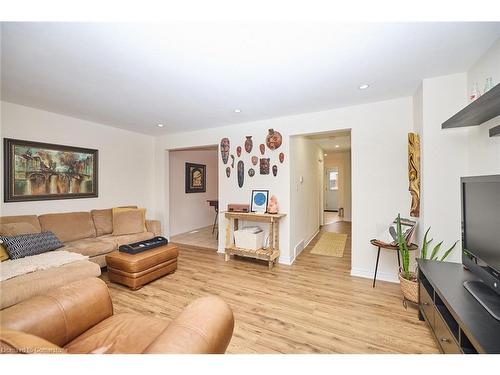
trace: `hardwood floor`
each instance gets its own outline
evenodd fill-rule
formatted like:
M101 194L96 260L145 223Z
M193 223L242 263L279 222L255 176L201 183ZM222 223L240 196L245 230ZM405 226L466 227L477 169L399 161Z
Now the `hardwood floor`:
M110 284L104 271L102 278L109 283L116 313L134 311L171 319L178 315L186 305L197 297L213 294L221 296L232 308L235 316L235 330L227 353L438 353L438 349L425 323L418 320L415 308L406 309L402 306L399 285L380 281L374 290L369 279L350 277L351 240L349 236L343 258L338 258L309 254L316 239L303 251L292 266L277 265L273 271L268 271L266 263L238 258L225 262L224 257L213 252L188 249L180 249L178 270L173 274L151 283L135 292L116 284ZM350 233L350 222L338 222L324 227L323 230Z
M218 241L216 237L212 232L212 226L207 226L196 230L185 233L179 234L170 238L171 242L181 246L188 247L194 249L205 249L209 250L211 249L216 251L218 246Z
M326 225L334 223L340 221L344 220L343 219L339 217L338 212L336 212L324 211L323 214L324 220L324 224Z

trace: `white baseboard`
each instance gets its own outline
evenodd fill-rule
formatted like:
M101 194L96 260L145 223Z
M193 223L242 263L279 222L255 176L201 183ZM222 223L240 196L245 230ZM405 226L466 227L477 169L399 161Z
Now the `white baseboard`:
M315 237L319 234L320 230L318 229L308 241L306 241L304 248L306 248Z
M280 256L277 263L287 265L292 265L295 259L290 257Z
M298 256L310 243L318 234L320 231L319 229L307 240L301 240L296 246L294 249L294 253L292 258L286 257L288 258L285 258L287 263L283 263L284 264L289 264L289 265L293 264ZM300 249L297 253L297 247L302 244L304 245L300 246ZM281 260L281 256L280 259L279 263L282 263Z
M378 280L382 281L386 281L395 283L399 283L398 275L394 273L382 272L378 271L377 274L377 282ZM373 279L374 274L374 270L368 270L355 268L351 268L351 276L358 277Z

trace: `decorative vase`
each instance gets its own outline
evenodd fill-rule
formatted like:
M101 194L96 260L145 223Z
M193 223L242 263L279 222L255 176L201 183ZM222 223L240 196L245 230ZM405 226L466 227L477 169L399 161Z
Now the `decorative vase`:
M255 174L255 170L252 168L251 167L248 171L248 173L249 177L253 177Z
M230 142L228 138L223 138L220 143L220 148L222 160L224 164L227 164L229 156L230 146Z
M260 144L259 148L260 150L261 155L264 155L265 151L265 146L264 144Z
M237 175L238 185L241 189L243 187L244 181L244 162L241 160L239 160L237 166Z
M234 167L235 156L231 154L230 156L232 161L231 162L231 168L235 168Z
M256 166L258 162L258 160L259 160L257 156L252 156L251 161L254 166Z
M242 150L241 146L238 146L236 150L237 156L240 157L241 155Z
M272 195L269 201L267 208L267 212L271 214L277 214L279 211L279 206L277 198L275 195Z
M283 163L284 161L284 157L285 157L283 152L282 151L279 155L279 159L280 163Z
M278 168L277 165L273 165L272 168L272 172L274 177L276 177L278 172Z
M269 129L268 132L269 132L266 138L266 143L269 149L273 150L277 149L281 146L282 142L282 136L280 132L276 131L273 130L275 129Z
M226 167L226 175L229 179L231 173L231 169L228 165L228 167Z
M410 302L418 303L418 283L416 275L414 272L410 272L411 280L406 279L403 275L402 269L398 275L400 283L401 290L405 300L412 301Z
M246 136L245 147L246 152L249 153L252 151L253 147L253 145L252 136Z

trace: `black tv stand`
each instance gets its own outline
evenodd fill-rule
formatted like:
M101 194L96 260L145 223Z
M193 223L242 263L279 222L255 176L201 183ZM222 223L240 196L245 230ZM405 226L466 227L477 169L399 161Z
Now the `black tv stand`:
M500 321L500 296L496 293L482 281L474 280L464 281L463 285L480 304L492 315L495 319Z
M462 264L447 262L442 262L418 259L419 303L419 317L426 321L436 340L438 346L443 353L500 353L500 321L495 319L464 286L464 282L477 288L478 277L464 268Z

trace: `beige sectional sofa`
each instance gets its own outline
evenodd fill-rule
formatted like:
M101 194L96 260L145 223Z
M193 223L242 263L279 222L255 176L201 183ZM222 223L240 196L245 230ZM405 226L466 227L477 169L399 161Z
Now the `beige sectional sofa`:
M29 223L32 227L31 233L39 233L45 231L52 231L65 246L59 250L79 253L89 257L89 261L80 261L67 264L59 267L42 270L9 279L0 283L1 295L1 309L11 306L26 299L43 293L56 287L67 284L72 281L100 275L100 268L106 266L105 258L106 254L117 249L120 245L148 239L161 234L160 221L146 220L146 227L144 232L115 236L113 234L113 218L111 208L87 212L75 212L46 214L38 216L34 215L6 216L0 217L0 234L5 235L1 231L1 227L8 227L4 224Z

